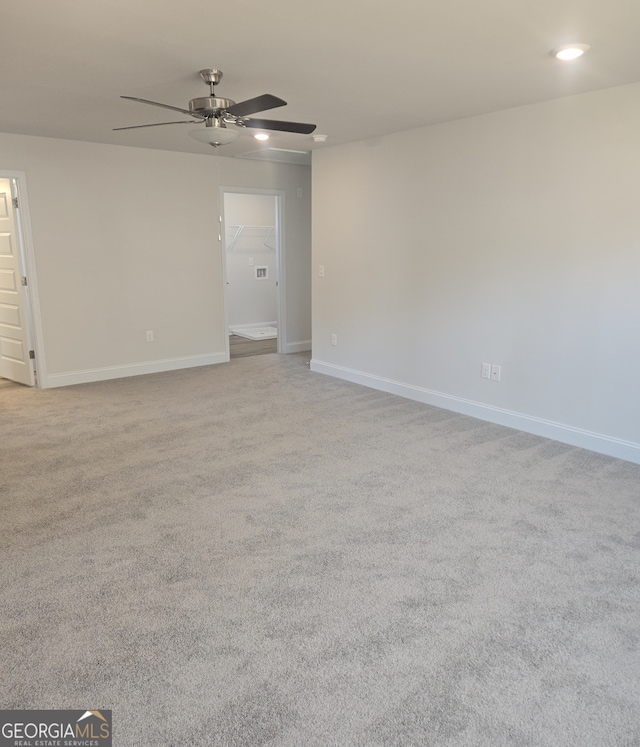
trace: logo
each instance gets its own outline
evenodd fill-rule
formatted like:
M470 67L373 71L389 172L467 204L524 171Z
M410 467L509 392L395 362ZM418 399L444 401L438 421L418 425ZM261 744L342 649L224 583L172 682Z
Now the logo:
M0 712L0 747L112 747L112 712L105 710L6 710Z

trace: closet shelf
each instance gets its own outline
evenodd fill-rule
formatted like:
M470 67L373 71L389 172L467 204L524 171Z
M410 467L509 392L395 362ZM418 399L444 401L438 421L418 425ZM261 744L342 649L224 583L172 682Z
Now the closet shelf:
M250 240L248 239L258 240L262 239L263 246L275 252L275 246L269 245L268 241L275 233L275 226L239 225L230 225L227 230L227 237L232 236L231 240L227 242L227 251L233 251L241 239ZM253 250L253 247L248 248Z

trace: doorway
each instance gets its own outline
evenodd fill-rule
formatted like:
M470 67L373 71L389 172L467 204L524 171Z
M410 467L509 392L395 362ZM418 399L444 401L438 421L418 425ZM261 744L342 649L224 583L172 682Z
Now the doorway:
M26 213L26 197L20 190L26 191L24 178L16 174L0 172L0 378L28 386L36 386L34 337L32 329L32 313L29 292L29 281L35 282L35 274L28 273L25 245L25 235L29 224L23 220L23 208Z
M273 190L257 190L233 188L222 188L222 237L225 266L225 308L230 359L283 351L284 331L282 309L282 237L281 232L282 192Z

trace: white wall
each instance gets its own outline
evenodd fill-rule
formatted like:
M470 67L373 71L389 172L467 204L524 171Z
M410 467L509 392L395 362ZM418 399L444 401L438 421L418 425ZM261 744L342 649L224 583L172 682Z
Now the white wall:
M231 193L227 192L224 198L224 218L226 230L226 243L227 311L229 328L236 325L262 325L277 322L277 307L276 224L276 196L261 194ZM256 279L256 267L267 267L267 279ZM237 226L245 228L237 235ZM311 281L307 277L305 285Z
M640 83L313 152L313 370L322 371L491 420L640 462L640 135ZM502 365L501 383L480 378L481 361ZM330 345L330 333L338 334L338 346ZM317 277L320 264L325 265L325 279Z
M285 190L286 265L294 290L287 302L289 340L310 340L310 171L308 167L105 145L0 133L0 170L26 172L43 335L37 362L44 386L50 386L226 360L221 249L218 239L219 191L221 185ZM145 342L145 331L154 330L155 342Z

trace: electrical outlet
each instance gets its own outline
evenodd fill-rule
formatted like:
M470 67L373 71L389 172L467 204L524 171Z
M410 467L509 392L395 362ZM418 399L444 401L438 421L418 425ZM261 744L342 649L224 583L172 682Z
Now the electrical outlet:
M501 378L501 366L497 365L492 365L491 368L491 380L493 381L500 382Z
M324 278L325 276L325 269L324 265L319 265L318 270L318 275L320 278Z
M146 341L149 342L153 342L154 340L154 333L152 330L148 330L146 333Z
M337 346L337 334L333 333L331 335L331 345L336 346Z
M490 379L491 377L491 364L487 363L482 363L481 366L481 377L485 379Z

